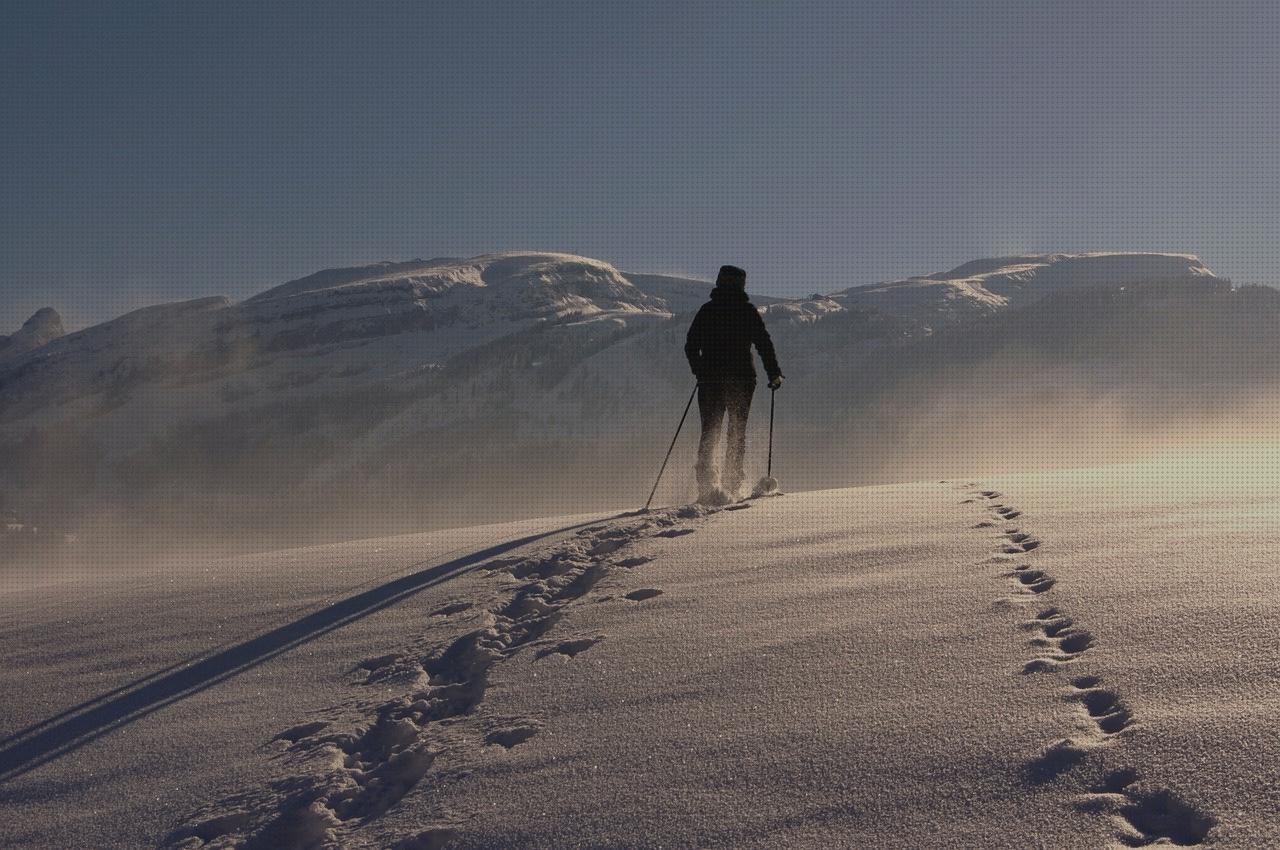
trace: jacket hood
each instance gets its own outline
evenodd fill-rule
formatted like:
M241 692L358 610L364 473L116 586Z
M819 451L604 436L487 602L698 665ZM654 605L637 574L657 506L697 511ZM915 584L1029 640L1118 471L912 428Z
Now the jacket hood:
M713 288L710 296L712 301L719 302L728 302L749 303L749 299L743 287L734 285L727 286L722 284Z

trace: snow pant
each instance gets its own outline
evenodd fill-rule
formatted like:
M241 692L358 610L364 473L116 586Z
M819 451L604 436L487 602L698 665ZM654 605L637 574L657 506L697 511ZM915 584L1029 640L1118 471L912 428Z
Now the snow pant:
M701 432L696 467L697 480L700 493L704 493L716 485L714 455L718 444L721 424L727 415L725 462L720 482L726 491L736 493L744 478L743 464L746 446L746 427L755 386L754 378L742 379L727 379L700 382L698 388L698 401L701 420Z

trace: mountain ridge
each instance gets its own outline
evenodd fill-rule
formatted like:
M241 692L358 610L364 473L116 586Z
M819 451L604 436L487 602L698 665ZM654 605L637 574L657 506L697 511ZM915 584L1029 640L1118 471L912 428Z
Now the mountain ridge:
M194 529L206 522L214 539L236 537L325 518L312 533L346 535L465 523L474 515L527 516L622 504L644 478L691 386L683 354L684 329L711 285L706 281L622 272L607 262L567 254L502 252L465 260L439 259L322 271L237 303L218 296L149 307L55 339L0 363L0 488L25 515L51 527L81 528L108 513ZM801 299L759 299L788 377L778 452L793 488L880 481L916 442L942 439L941 408L978 422L995 374L1020 377L1032 420L1074 392L1072 422L1137 373L1182 363L1178 347L1208 348L1210 364L1195 379L1235 372L1270 381L1270 360L1254 351L1275 308L1270 299L1235 291L1191 255L1051 254L972 261L945 272ZM1159 340L1156 353L1118 341L1125 323ZM1063 340L1068 359L1055 365L1039 339ZM1105 336L1089 335L1108 310L1120 312ZM1131 294L1110 304L1085 295L1097 292ZM668 479L674 499L686 480L680 471ZM1163 384L1175 389L1186 375L1170 375ZM1049 329L1028 337L1025 326Z
M555 262L615 275L641 292L685 310L696 306L711 281L661 274L621 272L605 261L562 252L500 251L464 259L453 257L376 262L361 266L328 268L266 289L239 302L217 295L146 306L69 333L63 331L45 336L20 354L63 336L70 336L124 319L219 306L243 307L322 293L347 294L360 289L394 289L397 284L413 289L417 295L442 295L460 284L478 288L495 285L489 268L500 263L523 260L530 264ZM1060 252L975 259L944 271L879 282L856 284L837 291L807 298L791 298L751 293L758 305L828 301L856 303L894 312L894 301L911 299L894 298L910 289L941 285L946 289L940 301L964 296L991 306L1005 306L1008 296L988 290L986 283L994 279L1008 289L1010 280L1025 284L1055 265L1124 261L1131 263L1162 262L1170 265L1159 274L1160 278L1218 278L1193 254L1158 252ZM52 308L42 308L25 323L23 331L40 317L52 314L61 330L61 319ZM1155 277L1153 268L1126 275L1138 281ZM21 334L22 330L9 337L0 337L0 348ZM1112 283L1122 283L1126 276L1109 272Z

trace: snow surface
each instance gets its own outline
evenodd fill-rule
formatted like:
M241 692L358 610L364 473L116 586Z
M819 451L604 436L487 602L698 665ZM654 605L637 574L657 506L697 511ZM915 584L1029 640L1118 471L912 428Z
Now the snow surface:
M689 508L610 518L568 517L224 559L200 559L6 578L0 636L9 659L0 674L0 845L8 847L939 847L1278 846L1275 718L1280 710L1280 607L1272 585L1280 531L1277 452L1246 446L1210 455L1175 455L1143 465L791 494L718 511Z

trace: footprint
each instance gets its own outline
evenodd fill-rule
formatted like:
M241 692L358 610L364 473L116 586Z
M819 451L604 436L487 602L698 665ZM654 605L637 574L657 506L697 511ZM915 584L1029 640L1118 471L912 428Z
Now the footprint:
M1072 625L1073 619L1063 614L1057 607L1047 607L1030 620L1026 621L1022 624L1022 628L1040 632L1043 637L1056 637ZM1024 573L1017 573L1014 575L1021 575L1028 571L1024 569Z
M1037 548L1041 545L1041 541L1024 534L1018 534L1014 535L1009 535L1010 542L1000 550L1007 554L1016 554L1029 552Z
M1061 739L1048 746L1039 756L1027 763L1025 770L1028 777L1036 784L1044 784L1069 771L1087 757L1089 751L1077 742L1067 739Z
M1118 814L1138 835L1120 835L1121 842L1132 847L1148 846L1164 840L1179 846L1203 845L1216 821L1212 816L1183 801L1169 791L1161 789L1149 792L1125 792L1128 801L1120 807Z
M1022 627L1038 633L1030 642L1034 647L1056 651L1057 655L1032 659L1024 665L1021 672L1025 675L1044 672L1057 672L1064 663L1072 661L1092 645L1092 635L1086 631L1075 628L1073 620L1055 607L1046 607L1034 618L1023 623ZM1053 579L1044 578L1041 572L1024 566L1015 574L1021 581L1028 582L1027 587L1033 588ZM1072 685L1081 691L1096 687L1101 681L1098 677L1081 676L1071 680Z
M1014 574L1017 581L1027 590L1037 595L1048 591L1055 585L1056 581L1041 570L1028 569L1019 571Z
M1102 732L1109 735L1118 733L1132 723L1132 714L1121 701L1118 695L1111 691L1095 687L1076 691L1072 698L1080 701L1088 714Z
M485 737L485 743L489 745L499 745L507 749L511 749L527 741L536 735L540 730L536 725L522 724L491 730Z
M1069 628L1073 624L1073 620L1054 608L1049 608L1033 619L1023 623L1022 628L1040 632L1042 637L1056 637Z
M551 647L545 648L538 652L535 660L544 658L553 654L557 654L572 658L592 647L603 640L603 636L591 638L586 638L562 641Z
M589 555L596 557L616 551L627 545L630 541L624 538L606 538L595 542L593 546L587 551Z
M1111 771L1104 776L1099 786L1095 789L1096 793L1111 794L1117 794L1122 793L1137 780L1137 772L1131 768L1122 768Z
M1084 811L1116 815L1124 831L1117 837L1120 843L1129 847L1144 847L1155 845L1196 846L1205 843L1217 819L1182 800L1167 790L1144 791L1132 788L1138 779L1137 771L1131 768L1122 768L1108 772L1096 786L1076 801L1076 808Z
M1030 675L1038 673L1056 672L1062 663L1052 658L1037 658L1025 663L1021 671L1022 675Z
M358 751L349 755L348 768L358 773L362 780L353 796L334 795L332 813L339 821L367 820L379 817L403 798L428 772L437 755L423 743L417 742L399 749L386 750L378 749L371 752Z
M650 599L663 594L663 590L651 589L639 589L625 594L625 598L632 601L642 601Z
M1060 615L1042 622L1041 630L1046 637L1053 638L1058 638L1071 628L1074 622L1071 618L1064 615Z
M1089 632L1082 630L1073 630L1058 639L1059 646L1065 653L1077 655L1085 651L1093 645L1093 637Z

